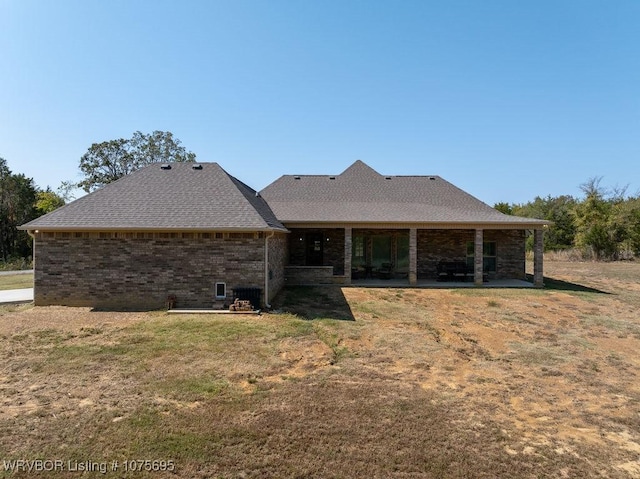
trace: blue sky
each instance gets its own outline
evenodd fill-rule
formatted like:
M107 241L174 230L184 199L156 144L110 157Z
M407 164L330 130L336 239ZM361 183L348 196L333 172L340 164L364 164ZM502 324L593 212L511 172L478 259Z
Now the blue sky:
M283 174L338 174L359 158L383 174L439 175L490 204L500 201L523 203L543 195L580 194L579 185L591 177L604 176L603 185L629 185L630 194L640 189L640 0L521 1L509 0L444 1L248 0L215 1L113 0L0 0L0 152L14 172L33 177L38 186L57 188L63 180L79 180L78 160L92 143L131 136L134 131L170 130L201 161L213 161L258 190Z

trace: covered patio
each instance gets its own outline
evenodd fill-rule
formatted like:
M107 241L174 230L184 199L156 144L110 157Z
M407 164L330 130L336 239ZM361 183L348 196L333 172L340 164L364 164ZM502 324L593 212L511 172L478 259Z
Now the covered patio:
M387 224L383 225L362 225L356 228L348 225L331 225L327 228L292 228L289 237L289 262L287 269L287 284L335 284L388 287L523 287L542 287L542 260L544 228L526 229L503 224L497 225L460 224L414 225ZM528 235L534 235L534 267L533 282L528 282L525 272L525 243ZM452 273L453 264L457 268Z
M359 160L338 175L285 175L261 192L274 214L290 232L286 275L288 284L349 284L365 280L399 281L406 285L417 286L446 279L449 286L458 279L461 283L485 286L496 280L525 280L525 249L528 237L533 236L535 262L533 286L543 287L542 258L544 229L550 225L548 221L503 214L440 177L433 175L383 175Z

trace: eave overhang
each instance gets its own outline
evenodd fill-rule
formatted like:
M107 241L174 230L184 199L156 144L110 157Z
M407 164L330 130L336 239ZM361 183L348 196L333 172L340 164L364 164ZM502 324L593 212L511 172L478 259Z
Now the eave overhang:
M161 233L177 233L182 232L197 233L220 232L273 232L290 233L287 229L269 227L257 228L225 227L198 228L168 227L88 227L72 226L64 227L60 226L52 227L42 226L44 227L22 226L17 228L31 233L46 232L138 232Z
M495 222L425 222L417 223L395 222L320 222L298 221L281 221L288 229L301 228L347 228L370 229L462 229L524 230L548 229L553 223L539 220L535 222L519 222L515 223Z

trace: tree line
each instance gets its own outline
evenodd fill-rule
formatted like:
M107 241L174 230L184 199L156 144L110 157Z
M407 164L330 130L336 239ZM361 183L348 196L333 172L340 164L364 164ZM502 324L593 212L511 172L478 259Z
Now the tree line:
M640 256L640 193L628 196L626 188L607 188L602 186L602 177L593 177L579 187L584 194L583 199L565 195L555 197L549 196L544 198L538 197L525 204L497 203L494 207L505 214L549 220L554 223L545 235L545 251L553 251L577 249L585 259L610 260L629 259ZM532 248L532 238L528 239L527 248Z
M5 263L28 258L32 253L32 242L28 235L25 231L19 231L17 227L57 208L64 204L64 200L48 187L43 190L38 188L32 179L27 177L23 174L15 174L9 168L5 159L0 157L0 261Z

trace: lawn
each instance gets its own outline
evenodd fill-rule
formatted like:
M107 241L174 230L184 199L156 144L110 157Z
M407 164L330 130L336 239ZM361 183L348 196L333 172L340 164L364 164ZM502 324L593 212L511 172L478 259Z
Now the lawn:
M0 274L0 290L9 290L14 289L33 288L33 273L28 273L26 274Z
M29 473L2 470L11 459L61 461L47 477L81 477L74 467L106 467L104 477L202 477L441 478L640 477L640 354L640 264L546 263L548 290L437 289L289 288L273 303L279 312L260 316L200 316L92 311L83 308L0 306L0 460L0 477L30 477Z

